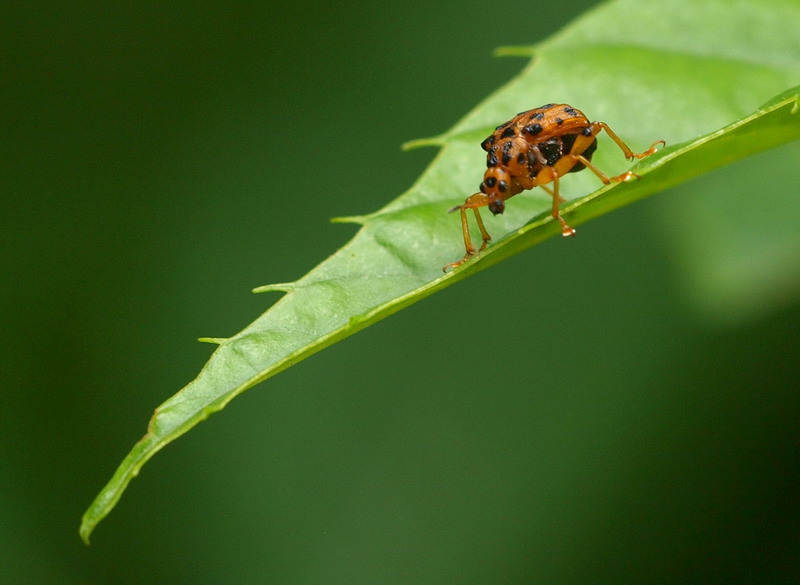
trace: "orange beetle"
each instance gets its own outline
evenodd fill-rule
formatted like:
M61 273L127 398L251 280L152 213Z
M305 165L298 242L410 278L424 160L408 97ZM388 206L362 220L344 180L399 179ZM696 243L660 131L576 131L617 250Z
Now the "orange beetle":
M442 270L458 267L477 253L471 241L467 219L466 210L473 209L483 240L482 251L491 238L486 230L478 209L486 205L494 215L503 213L506 200L523 191L539 186L553 197L552 216L560 222L563 236L572 236L576 233L559 214L559 204L564 201L559 195L559 177L588 168L605 183L626 181L638 175L630 171L610 178L590 162L597 147L596 135L603 129L621 149L627 159L642 159L654 153L663 140L656 141L644 152L636 154L603 122L590 122L582 112L566 104L548 104L519 114L499 127L480 144L487 153L487 168L479 192L467 198L463 204L452 208L450 212L460 210L466 254L461 260L446 265ZM552 182L552 189L547 185Z

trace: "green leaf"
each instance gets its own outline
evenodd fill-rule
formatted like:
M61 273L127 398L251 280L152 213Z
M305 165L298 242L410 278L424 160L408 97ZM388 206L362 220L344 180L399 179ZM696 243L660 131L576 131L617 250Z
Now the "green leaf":
M605 121L636 151L661 138L670 146L634 167L641 180L597 188L598 179L588 172L571 175L562 182L562 194L571 200L562 210L573 227L732 161L799 138L798 87L785 91L800 81L800 35L796 34L800 5L796 1L772 0L732 5L726 0L682 0L666 3L620 0L602 5L539 46L501 49L500 54L533 56L530 64L514 79L483 102L443 135L414 143L442 146L434 161L410 190L371 215L338 219L362 225L353 240L296 282L265 286L255 290L286 293L272 307L241 332L229 338L203 338L218 346L197 378L156 409L145 436L135 446L84 515L80 533L85 542L96 525L111 511L132 478L157 451L221 408L240 393L314 353L435 292L561 232L548 213L550 197L538 189L511 199L504 215L486 219L495 241L485 252L453 272L443 275L440 267L463 255L459 219L445 211L473 192L483 174L484 154L477 144L497 125L520 111L548 102L567 102L583 110L591 119ZM608 174L617 174L629 167L618 148L603 137L593 161Z

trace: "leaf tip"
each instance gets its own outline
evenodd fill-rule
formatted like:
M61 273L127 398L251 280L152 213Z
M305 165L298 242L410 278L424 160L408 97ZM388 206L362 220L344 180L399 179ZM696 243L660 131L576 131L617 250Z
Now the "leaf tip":
M370 216L338 216L330 219L331 223L352 223L360 225L365 225L369 217Z
M263 285L252 289L253 293L273 292L274 291L288 293L293 291L296 287L295 283L289 282L287 283L279 283Z
M445 142L443 136L435 136L426 138L414 139L406 142L401 145L401 149L404 151L408 151L423 147L434 146L439 147L443 146Z
M227 341L227 338L211 337L201 337L197 340L202 343L207 343L219 345Z
M92 526L89 526L85 520L81 524L79 531L80 537L83 542L86 546L90 546L90 535L92 531Z
M502 46L494 49L493 54L496 57L533 57L535 53L533 46Z

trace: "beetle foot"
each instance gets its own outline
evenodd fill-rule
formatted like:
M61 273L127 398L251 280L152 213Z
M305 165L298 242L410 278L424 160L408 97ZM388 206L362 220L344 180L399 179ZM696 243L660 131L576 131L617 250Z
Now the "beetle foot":
M647 157L653 154L657 151L659 146L664 147L667 143L663 140L657 140L645 151L641 153L634 153L627 159L631 160L634 158L638 159L642 159Z
M466 251L468 252L465 255L461 260L451 263L447 264L442 268L443 272L447 273L449 269L453 269L457 268L472 258L478 253L474 248ZM484 244L481 248L482 251L485 248L486 244L484 241Z
M609 178L611 182L626 182L634 178L639 179L640 177L639 175L631 171L628 171L616 177Z

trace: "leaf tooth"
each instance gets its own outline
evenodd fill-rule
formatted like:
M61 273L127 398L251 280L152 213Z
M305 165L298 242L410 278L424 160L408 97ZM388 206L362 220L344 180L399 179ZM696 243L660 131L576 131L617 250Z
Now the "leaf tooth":
M263 285L252 289L252 293L274 292L273 291L289 293L296 289L296 283L292 282L288 282L286 283L279 283Z
M527 46L503 46L495 48L493 52L495 57L534 57L536 54L536 47L529 45Z
M433 146L440 147L446 144L445 135L439 135L431 137L415 139L406 142L401 145L402 151L407 151L423 147Z
M369 219L370 219L371 215L355 215L353 216L342 216L334 217L330 219L331 223L352 223L360 225L365 225Z
M208 343L220 345L226 342L229 338L215 337L202 337L197 340L202 343Z

